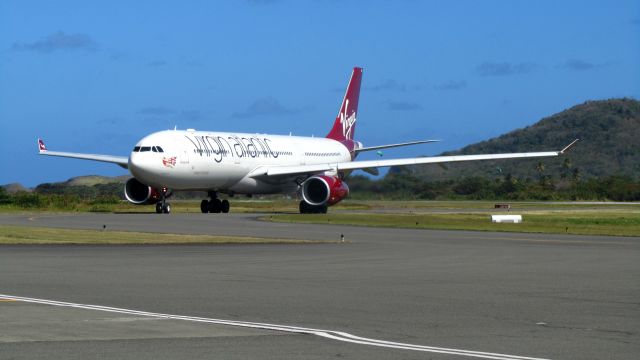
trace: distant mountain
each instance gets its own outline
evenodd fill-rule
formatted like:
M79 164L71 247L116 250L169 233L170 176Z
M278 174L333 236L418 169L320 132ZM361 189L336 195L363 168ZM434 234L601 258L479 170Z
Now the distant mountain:
M62 193L67 192L63 189L68 189L82 187L89 187L111 185L118 185L118 188L132 176L126 175L114 177L94 175L89 175L87 176L82 176L74 177L62 182L48 183L40 184L33 189L24 187L22 184L14 183L4 185L0 185L7 193L26 192L37 191L35 192L54 193Z
M64 182L57 184L63 184L67 186L91 186L100 184L123 183L132 176L128 175L125 175L114 177L103 176L95 175L90 175L86 176L80 176L71 178Z
M49 183L38 184L33 191L43 194L68 194L80 196L84 198L88 197L105 196L115 196L124 199L123 186L126 181L132 176L125 175L114 177L94 175L73 177L63 182ZM175 193L172 198L175 199L201 199L207 196L202 191L181 191Z
M122 189L124 183L130 176L123 176L113 177L92 175L90 176L83 176L75 177L63 182L49 183L40 184L35 187L34 191L41 194L60 194L77 195L83 197L110 196L115 196L122 197Z
M434 165L420 165L409 168L417 176L431 180L441 180L472 176L494 177L510 174L519 178L537 179L542 175L559 176L563 174L569 177L576 176L582 179L615 175L626 175L640 179L640 102L634 99L624 98L586 102L541 120L535 124L522 129L515 130L495 138L465 147L457 151L446 152L441 155L497 153L559 150L576 138L582 139L566 155L556 158L545 158L521 160L484 161L446 164L442 166ZM403 172L401 168L392 168L391 172Z
M0 187L4 188L7 193L11 194L19 192L30 192L33 190L28 188L27 188L22 185L18 183L11 183L9 184L1 185Z

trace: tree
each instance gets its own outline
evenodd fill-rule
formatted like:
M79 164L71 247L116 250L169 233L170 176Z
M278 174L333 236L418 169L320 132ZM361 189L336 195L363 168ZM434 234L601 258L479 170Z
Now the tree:
M11 201L11 199L9 195L4 187L0 186L0 204L9 204Z
M565 179L569 176L571 169L572 164L570 158L568 157L564 159L562 166L561 175L560 174L561 179Z
M463 178L453 189L456 194L463 195L475 195L476 198L482 198L488 196L488 194L493 193L493 188L490 181L482 177L475 176L471 177Z
M575 168L572 173L572 180L577 183L578 182L581 180L581 172L579 168Z

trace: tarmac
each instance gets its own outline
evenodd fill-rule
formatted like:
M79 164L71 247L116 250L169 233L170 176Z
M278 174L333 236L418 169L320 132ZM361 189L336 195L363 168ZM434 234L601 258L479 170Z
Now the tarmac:
M510 359L536 358L563 359L637 359L640 344L640 238L396 229L263 222L254 214L63 214L59 215L0 215L0 224L135 231L249 236L338 241L343 234L346 243L253 245L81 246L0 246L0 359L84 359L88 358L149 359L316 359L337 358L360 359L454 359L477 358Z

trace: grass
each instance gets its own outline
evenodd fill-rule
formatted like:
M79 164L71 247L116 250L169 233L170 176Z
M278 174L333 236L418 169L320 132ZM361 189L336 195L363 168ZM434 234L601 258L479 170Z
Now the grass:
M12 205L0 205L0 213L38 213L42 212L53 213L93 212L102 213L154 213L156 208L152 205L136 205L123 201L115 204L97 204L79 203L67 208L22 208ZM298 212L298 200L250 200L230 198L232 213L269 213L292 212ZM184 200L174 200L170 202L173 213L200 213L200 201ZM372 207L367 204L359 202L345 202L332 207L332 209L341 210L366 210Z
M320 243L320 241L314 241L290 239L226 236L195 235L169 234L136 232L65 229L40 227L10 226L0 225L0 245L70 244L94 245L137 244L287 244Z
M414 214L380 214L376 213L312 215L287 214L270 216L268 220L280 222L335 224L381 227L456 230L495 231L541 233L561 233L591 235L640 236L640 210L626 212L618 211L596 212L568 211L538 212L520 212L523 216L523 223L518 224L508 223L491 223L489 213L486 213Z
M492 210L495 204L510 204L512 209L525 210L537 209L548 210L571 209L624 209L633 208L640 209L640 206L636 203L628 203L626 204L601 202L596 204L585 202L569 202L518 201L500 200L489 201L483 200L420 200L398 201L374 200L353 201L357 204L372 209L382 209L413 210L417 211L434 209L447 210L481 209Z
M345 210L355 211L366 210L392 210L412 212L428 211L434 209L455 211L464 210L493 209L494 204L501 203L507 203L511 204L513 211L532 210L579 210L592 209L596 210L605 209L609 210L618 209L623 211L632 208L640 208L637 204L633 205L624 204L606 203L596 204L564 202L560 203L544 202L482 201L430 201L358 200L348 199L330 208L330 212ZM116 203L102 203L94 204L82 202L71 204L67 207L23 208L13 205L0 205L0 213L39 213L43 212L52 213L94 212L103 213L153 213L156 209L151 205L134 205L124 201ZM235 213L298 213L298 200L290 199L258 200L239 197L229 199L231 203L231 211ZM200 201L190 200L170 200L173 213L200 213Z
M328 215L298 215L298 204L297 200L260 200L239 198L232 200L232 213L256 213L269 214L268 220L283 222L322 223L405 228L523 232L634 236L640 236L640 204L608 204L528 202L488 201L382 201L346 200L331 208ZM73 210L49 209L18 209L0 205L0 212L50 213L55 212L96 212L129 213L133 212L154 213L154 206L137 206L123 202L115 204L83 205ZM525 222L519 224L495 224L490 222L489 214L505 213L493 209L494 203L510 203L512 207L511 213L522 214ZM173 213L200 213L200 201L173 200L171 204ZM196 240L184 242L218 242L222 240ZM340 212L348 209L350 213ZM167 235L181 237L184 235ZM436 209L439 213L430 212Z

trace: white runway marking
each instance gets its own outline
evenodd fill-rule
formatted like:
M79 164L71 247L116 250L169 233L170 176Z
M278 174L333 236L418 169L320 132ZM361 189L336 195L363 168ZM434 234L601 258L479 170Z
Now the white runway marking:
M186 316L149 312L96 305L82 304L0 294L0 300L10 300L64 307L117 313L141 316L159 318L205 323L278 331L292 333L313 335L344 342L372 346L426 352L447 354L478 358L504 360L547 360L549 359L485 352L418 345L366 338L339 331L308 328L283 325L228 320Z

